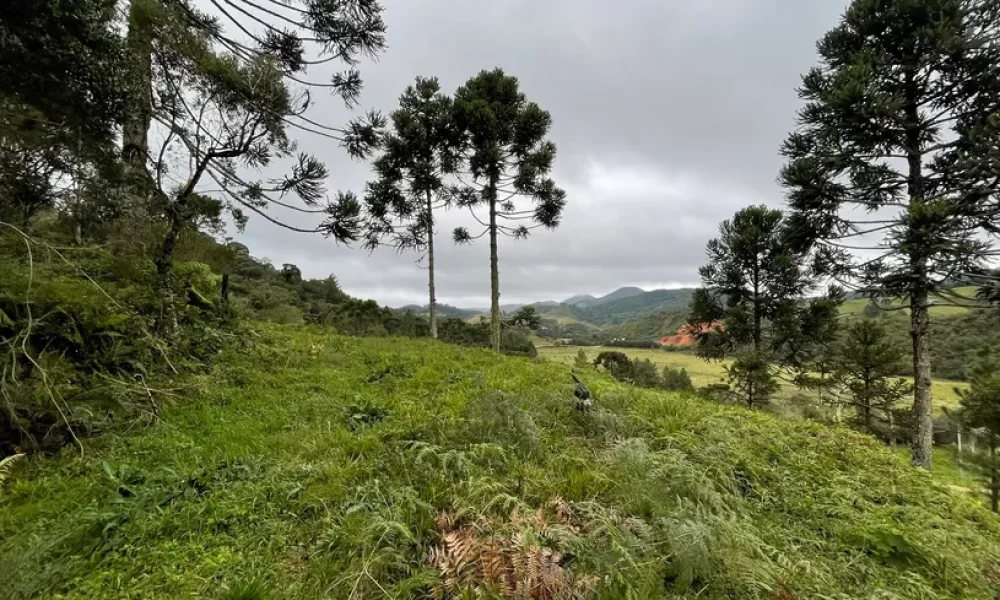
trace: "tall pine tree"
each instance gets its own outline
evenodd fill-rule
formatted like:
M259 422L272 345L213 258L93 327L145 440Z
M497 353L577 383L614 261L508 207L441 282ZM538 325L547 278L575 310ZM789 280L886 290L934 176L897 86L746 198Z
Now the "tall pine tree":
M892 375L897 373L905 352L889 339L886 330L877 320L864 319L852 324L846 331L834 359L835 379L843 385L849 397L849 404L856 410L856 424L865 431L874 434L881 434L894 444L896 437L894 414L900 401L912 392L912 384Z
M542 227L557 228L567 196L549 177L557 147L545 138L551 125L551 116L520 92L518 80L499 69L480 72L455 93L455 121L464 137L461 155L463 170L457 175L462 184L451 189L457 205L470 209L483 229L475 235L464 228L455 229L455 242L466 243L484 235L489 235L491 286L491 342L495 351L499 351L502 337L498 258L498 236L505 235L520 239L528 236L530 229ZM534 208L519 210L516 202L520 197L534 200ZM487 214L485 221L475 214L476 207L485 207Z
M435 272L435 211L449 206L450 196L443 194L446 176L455 170L455 152L459 137L452 118L452 99L441 92L437 78L418 77L414 85L407 87L400 99L400 106L391 115L392 130L385 135L382 144L382 154L374 161L375 181L368 184L365 200L368 217L366 247L373 248L387 242L399 250L414 249L425 252L427 256L430 334L434 339L438 338Z
M777 388L774 372L775 367L800 368L809 347L830 340L835 330L835 311L831 309L838 299L836 295L806 301L805 296L817 288L810 276L809 253L794 252L788 243L783 212L762 206L751 206L737 212L734 217L720 224L720 236L707 244L708 263L700 269L703 285L692 297L689 321L697 335L699 355L707 359L736 358L729 371L735 394L752 409L765 403Z
M816 244L826 260L827 274L870 294L906 299L909 305L914 377L914 410L917 426L912 452L913 464L930 469L932 442L931 362L929 343L929 307L933 296L960 304L968 301L949 291L958 283L981 284L987 276L983 268L994 249L986 236L997 233L1000 181L1000 115L1000 56L998 6L993 0L854 0L840 24L817 44L822 63L804 76L800 96L807 101L799 116L799 126L782 147L788 162L781 173L799 243Z

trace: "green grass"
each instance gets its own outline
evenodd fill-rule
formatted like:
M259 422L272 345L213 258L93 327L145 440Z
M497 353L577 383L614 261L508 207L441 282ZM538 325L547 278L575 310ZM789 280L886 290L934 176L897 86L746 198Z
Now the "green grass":
M619 351L635 359L648 359L660 368L669 367L686 369L696 387L725 382L724 363L705 361L692 354L679 352L668 352L661 350L606 347L589 347L584 349L592 362L601 351ZM959 398L955 388L963 389L967 387L967 383L936 379L932 383L932 392L936 410L958 408ZM580 348L565 346L547 346L538 348L539 356L562 363L573 364ZM796 389L787 383L782 386L778 401L795 393Z
M557 362L497 357L487 351L418 340L345 338L305 328L270 327L254 349L234 349L161 414L160 423L148 429L87 440L85 456L70 448L54 459L33 458L17 462L0 497L0 588L5 598L106 598L424 599L440 575L426 563L429 551L440 540L434 518L443 513L516 539L565 551L564 568L597 584L594 599L983 598L1000 593L994 574L1000 557L1000 519L863 435L673 395L622 386L590 370L582 375L598 398L596 411L575 412L568 367ZM570 516L531 517L556 496L569 502Z
M722 363L710 362L705 361L692 354L680 352L668 352L656 349L621 348L616 347L603 346L583 348L591 362L602 352L623 352L631 358L640 360L648 359L661 369L668 366L672 368L686 368L695 386L702 386L725 381L725 375ZM546 346L538 348L539 356L548 359L567 364L574 364L580 348L571 346Z
M930 310L931 316L951 316L963 314L969 311L967 307L950 305L950 298L931 298L933 304ZM866 298L847 300L840 307L840 314L845 315L859 315L864 313L865 308L871 301ZM971 286L956 288L952 291L968 299L961 302L965 303L975 303L976 288ZM890 307L896 309L903 313L908 313L908 309L903 308L906 304L905 300L897 299L890 302Z

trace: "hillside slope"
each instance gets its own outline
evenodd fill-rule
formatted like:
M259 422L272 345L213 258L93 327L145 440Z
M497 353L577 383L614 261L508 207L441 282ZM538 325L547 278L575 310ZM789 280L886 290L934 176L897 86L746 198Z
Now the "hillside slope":
M694 289L683 289L657 290L629 296L606 302L583 309L584 320L599 325L616 325L623 324L654 312L662 311L670 309L687 309Z
M428 589L456 598L459 583L476 583L478 573L494 573L503 586L537 585L536 590L574 590L590 598L751 598L790 600L805 598L989 598L1000 592L1000 521L973 502L959 498L869 439L849 432L710 404L697 399L623 387L591 371L582 374L597 396L598 411L575 412L568 367L422 341L344 338L309 329L272 327L254 348L230 351L212 376L198 381L189 398L162 412L160 424L133 434L90 440L84 456L70 450L57 459L20 461L0 498L0 580L5 598L426 598Z

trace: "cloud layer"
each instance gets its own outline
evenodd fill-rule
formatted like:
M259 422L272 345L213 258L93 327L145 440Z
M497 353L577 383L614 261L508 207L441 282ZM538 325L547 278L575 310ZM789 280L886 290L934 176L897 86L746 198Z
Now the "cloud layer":
M562 226L556 231L537 230L528 240L504 242L500 249L502 298L505 303L564 298L577 293L605 293L625 285L656 287L696 284L705 244L715 234L719 222L749 203L782 204L782 191L774 181L781 163L777 147L794 124L799 76L815 63L815 40L836 24L847 0L699 0L629 0L615 4L593 0L498 0L488 3L459 0L388 0L389 50L377 63L362 65L365 84L363 106L390 111L402 90L418 75L438 77L449 92L479 71L498 66L519 78L524 92L554 116L551 137L560 148L553 177L569 194ZM292 234L256 219L238 239L277 264L293 262L312 278L335 274L348 293L392 305L426 302L426 275L415 255L350 249L316 237ZM438 300L454 305L486 305L489 297L488 249L484 243L455 248L450 241L450 228L472 221L467 214L453 213L442 216L438 263ZM353 162L331 141L302 134L300 146L326 160L331 172L330 188L360 191L369 175L367 165ZM351 118L336 98L317 98L313 115L337 124Z

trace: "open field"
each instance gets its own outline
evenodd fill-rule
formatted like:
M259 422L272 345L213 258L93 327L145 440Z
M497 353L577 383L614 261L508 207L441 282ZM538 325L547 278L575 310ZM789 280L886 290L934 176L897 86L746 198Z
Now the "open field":
M620 351L634 359L648 359L661 369L668 366L672 368L683 368L687 370L695 386L700 387L715 383L721 383L725 381L724 363L705 361L692 354L651 349L643 349L608 347L585 347L584 350L592 362L602 351ZM966 383L940 379L931 382L936 410L957 408L959 401L955 388L965 389ZM558 346L538 347L539 356L563 363L572 364L575 360L580 347ZM783 396L790 395L796 391L792 385L784 384L782 392Z
M933 316L948 316L962 314L970 310L965 307L947 305L948 300L941 298L932 298L932 302L943 304L932 307L930 311ZM844 315L863 314L865 307L869 304L870 300L866 298L848 300L840 306L840 313ZM976 288L969 286L967 287L955 288L955 292L963 297L968 299L968 303L975 303ZM907 309L902 308L906 303L902 300L894 300L890 305L891 308L900 310L900 312L908 313Z
M602 352L620 351L634 359L648 359L661 369L668 366L672 368L686 368L695 386L703 386L723 382L725 375L723 368L723 364L706 362L691 354L679 352L667 352L662 350L608 347L587 347L583 348L587 355L591 362ZM571 364L575 361L580 347L560 346L538 347L539 356L560 362Z

